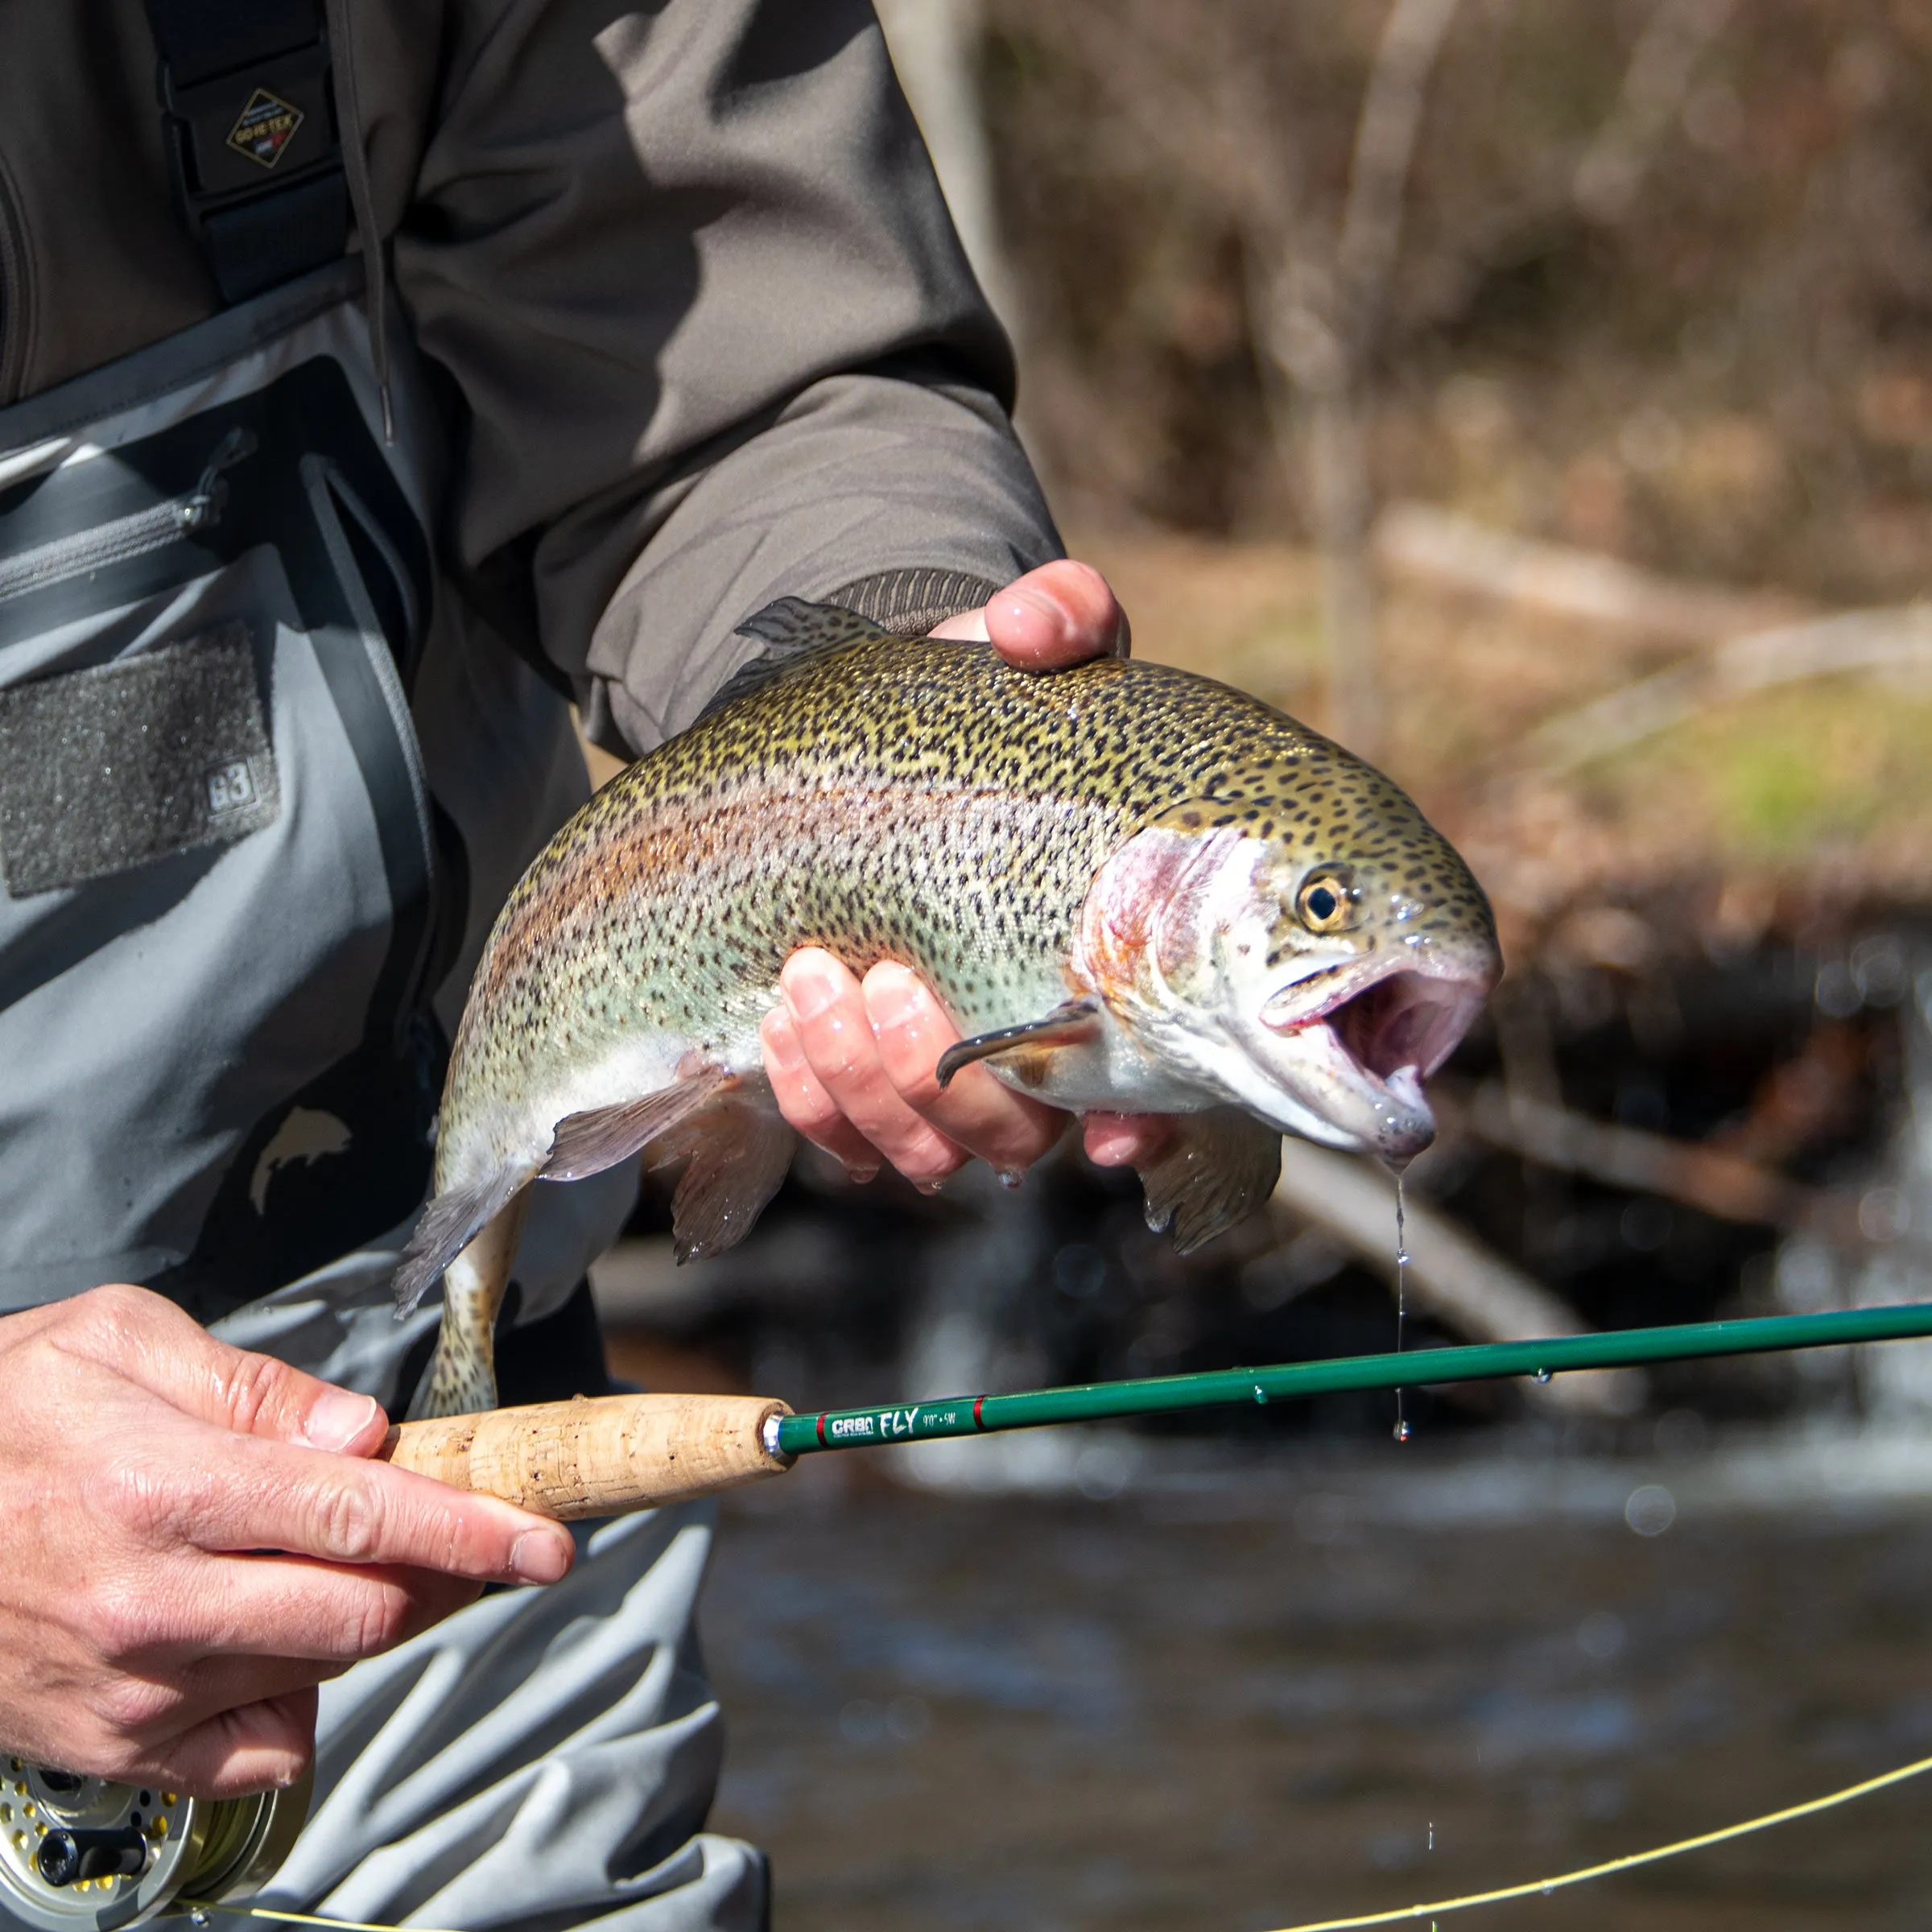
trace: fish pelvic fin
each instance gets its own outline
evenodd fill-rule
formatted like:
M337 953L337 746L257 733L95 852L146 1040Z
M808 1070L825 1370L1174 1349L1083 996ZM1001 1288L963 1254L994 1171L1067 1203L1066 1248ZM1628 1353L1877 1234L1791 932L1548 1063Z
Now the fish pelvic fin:
M442 1318L435 1351L409 1407L407 1420L419 1420L481 1412L497 1406L497 1396L493 1360L494 1327L506 1291L530 1199L529 1185L522 1186L445 1269Z
M569 1115L555 1125L550 1154L539 1175L545 1180L565 1181L588 1178L620 1162L737 1084L737 1077L720 1067L695 1059L670 1085L630 1101Z
M795 597L785 597L770 602L737 627L734 634L761 642L765 650L729 678L699 715L701 720L793 670L828 653L856 643L885 641L895 634L861 615L836 605L812 603Z
M1011 1026L958 1042L940 1055L936 1068L937 1084L943 1090L963 1067L975 1062L1022 1050L1071 1045L1092 1039L1097 1031L1101 1003L1092 997L1065 1003L1041 1019Z
M1176 1252L1190 1254L1241 1221L1269 1198L1280 1175L1280 1133L1237 1108L1223 1107L1179 1117L1161 1153L1139 1170L1146 1199L1146 1220L1154 1230L1172 1227Z
M440 1191L426 1206L405 1248L392 1282L398 1319L412 1314L423 1297L452 1261L513 1198L520 1193L530 1178L530 1173L506 1170L493 1174L481 1183Z
M721 1254L744 1238L786 1178L798 1137L777 1112L770 1096L745 1086L708 1105L673 1126L652 1145L645 1165L651 1174L684 1164L672 1198L673 1250L679 1263Z

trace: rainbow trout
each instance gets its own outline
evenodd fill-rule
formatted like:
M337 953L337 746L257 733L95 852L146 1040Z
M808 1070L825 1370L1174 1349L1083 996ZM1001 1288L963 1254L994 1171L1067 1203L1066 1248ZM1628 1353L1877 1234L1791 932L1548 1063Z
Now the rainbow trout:
M1276 1181L1282 1132L1403 1162L1434 1137L1423 1084L1470 1026L1501 968L1490 907L1462 860L1393 783L1346 751L1252 697L1179 669L1106 658L1046 675L1010 668L989 646L895 638L848 613L784 599L745 627L769 650L697 722L599 791L531 865L495 923L454 1041L436 1146L435 1189L395 1277L401 1312L445 1275L443 1327L412 1414L460 1414L495 1405L492 1328L510 1272L530 1185L586 1177L641 1151L653 1168L682 1166L672 1203L679 1258L712 1256L741 1240L781 1183L795 1146L762 1074L759 1026L794 947L822 945L858 972L890 958L922 974L966 1038L941 1060L941 1080L976 1059L1016 1089L1063 1108L1174 1113L1179 1128L1141 1174L1150 1222L1195 1248L1261 1203Z

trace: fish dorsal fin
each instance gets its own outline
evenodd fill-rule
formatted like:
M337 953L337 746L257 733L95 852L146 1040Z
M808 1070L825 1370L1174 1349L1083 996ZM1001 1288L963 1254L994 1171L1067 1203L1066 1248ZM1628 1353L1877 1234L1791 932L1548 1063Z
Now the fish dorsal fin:
M716 693L700 715L703 718L818 657L856 643L889 640L894 634L865 617L836 605L814 603L787 596L767 605L735 630L734 634L754 640L766 647L758 655L737 670Z

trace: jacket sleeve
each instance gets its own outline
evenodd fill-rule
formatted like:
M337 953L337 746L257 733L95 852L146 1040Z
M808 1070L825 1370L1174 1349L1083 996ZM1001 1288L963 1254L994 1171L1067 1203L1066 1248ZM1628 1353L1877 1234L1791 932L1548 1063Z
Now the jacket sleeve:
M515 609L581 703L594 736L640 751L690 722L716 687L756 649L734 627L775 595L833 596L911 630L1060 552L1050 518L1007 419L1011 354L968 268L867 0L673 0L627 10L612 0L498 0L454 16L442 101L395 253L397 284L421 345L454 379L459 428L452 539L460 564L499 609Z

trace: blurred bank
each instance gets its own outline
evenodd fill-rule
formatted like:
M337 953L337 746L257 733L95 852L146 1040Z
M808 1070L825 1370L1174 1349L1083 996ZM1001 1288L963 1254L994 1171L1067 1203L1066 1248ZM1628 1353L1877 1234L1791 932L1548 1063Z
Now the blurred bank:
M1932 1252L1932 9L1911 0L889 0L886 28L974 258L1018 347L1022 426L1074 551L1106 569L1132 613L1137 652L1228 678L1376 755L1463 848L1494 897L1512 968L1492 1010L1441 1079L1443 1140L1410 1176L1414 1271L1406 1344L1920 1298ZM739 1712L723 1819L776 1847L782 1929L898 1925L1252 1928L1530 1876L1805 1797L1930 1748L1926 1596L1932 1570L1932 1344L1660 1369L1611 1391L1513 1385L1410 1395L1411 1443L1395 1447L1390 1401L1368 1396L1130 1430L1059 1432L835 1459L733 1506L711 1617L718 1671ZM1064 1149L1014 1194L969 1173L932 1198L806 1158L751 1241L714 1264L675 1269L651 1199L595 1284L620 1366L658 1387L745 1388L814 1406L1389 1348L1395 1339L1393 1204L1375 1180L1296 1161L1270 1210L1186 1262L1142 1227L1134 1190ZM1541 1926L1893 1927L1924 1922L1932 1887L1910 1789L1858 1812L1606 1889L1509 1909Z

